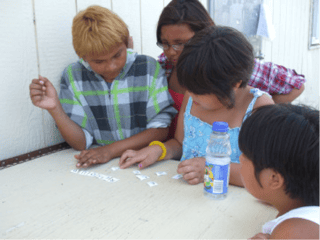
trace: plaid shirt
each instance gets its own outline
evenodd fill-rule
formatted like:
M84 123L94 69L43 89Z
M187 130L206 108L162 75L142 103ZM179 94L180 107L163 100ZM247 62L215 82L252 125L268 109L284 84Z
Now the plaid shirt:
M168 91L167 82L163 71L157 61L153 58L128 51L126 64L121 72L112 83L110 90L104 79L99 75L92 71L88 63L82 60L70 65L64 70L61 81L61 88L59 97L63 108L67 115L76 123L81 126L86 136L86 141L87 149L93 143L104 145L112 143L116 141L125 139L150 128L165 128L169 126L177 111L172 107L173 101Z
M303 75L298 75L294 70L285 68L285 67L268 62L264 63L255 59L255 63L253 72L249 81L248 85L259 89L269 93L270 95L277 94L287 94L291 92L293 88L300 89L302 85L306 80ZM163 53L158 57L158 61L162 67L166 72L166 76L169 77L171 73L173 66L167 59L164 53Z

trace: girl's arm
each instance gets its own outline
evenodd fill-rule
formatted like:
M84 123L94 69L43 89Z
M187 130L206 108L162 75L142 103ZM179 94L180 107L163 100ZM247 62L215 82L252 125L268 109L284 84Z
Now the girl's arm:
M134 164L139 163L139 168L142 169L146 167L155 163L159 159L163 152L161 147L157 145L152 145L154 146L149 146L142 149L138 151L130 150L125 151L122 155L119 161L120 168L124 169ZM178 116L177 127L175 133L175 138L171 139L164 143L166 150L166 155L164 159L165 160L173 159L177 159L181 158L182 152L182 144L184 136L183 127L183 118L185 110L188 97L184 97L180 111Z
M104 163L108 162L114 158L119 157L128 149L133 149L135 150L140 149L148 145L152 141L156 140L160 141L164 140L167 136L168 132L168 128L151 128L143 131L128 138L112 143L108 145L95 148L83 151L79 155L75 155L75 158L78 160L77 167L82 168L82 167L86 168L93 164Z
M240 164L238 163L231 163L230 166L230 174L229 183L232 185L243 187L245 187L244 186L241 179L240 168ZM261 97L257 98L256 102L253 108L254 109L255 109L261 106L267 105L274 104L274 102L271 98L264 94Z
M258 88L271 94L273 99L275 103L291 102L299 96L304 90L304 84L306 80L303 75L298 74L292 69L287 68L283 66L275 64L271 62L264 62L255 60L254 70L250 79L248 85Z
M276 94L272 95L272 98L275 103L284 103L291 102L299 96L301 95L301 94L304 90L304 85L303 85L299 88L301 89L293 88L291 92L287 94Z
M205 165L205 158L203 157L197 157L199 158L194 158L182 161L178 166L177 172L183 175L184 181L185 179L188 183L193 185L198 183L203 182L204 171ZM186 108L190 96L188 92L189 91L186 91L179 114L177 125L177 128L175 134L175 139L180 142L181 146L183 142L184 134L184 115ZM182 154L182 147L181 147L181 151L179 154L180 158Z

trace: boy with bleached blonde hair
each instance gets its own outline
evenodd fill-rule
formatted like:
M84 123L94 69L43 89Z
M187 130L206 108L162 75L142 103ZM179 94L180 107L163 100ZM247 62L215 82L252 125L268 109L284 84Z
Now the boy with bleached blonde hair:
M115 14L108 9L98 6L92 6L77 14L73 21L72 32L74 49L81 60L68 66L63 72L60 85L60 93L59 98L55 89L48 79L40 76L39 79L33 79L30 85L30 96L34 105L48 111L54 119L59 130L65 140L76 150L81 150L80 154L74 156L78 160L77 167L87 167L93 164L105 163L119 156L127 149L139 149L146 146L155 139L161 141L166 138L171 121L177 111L172 107L173 102L168 91L167 83L164 72L158 63L153 58L135 53L127 50L129 34L126 24ZM87 150L92 144L97 144L101 146Z

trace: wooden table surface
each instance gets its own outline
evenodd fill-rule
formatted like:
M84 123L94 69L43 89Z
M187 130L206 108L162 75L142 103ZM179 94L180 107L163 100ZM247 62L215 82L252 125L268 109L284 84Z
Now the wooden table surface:
M90 167L88 171L111 176L120 180L113 183L71 172L75 167L76 161L73 156L78 152L72 149L68 149L8 168L0 170L0 238L12 239L23 238L105 238L164 239L194 239L205 238L209 239L226 238L246 239L261 231L261 227L265 222L275 218L277 213L275 209L258 201L242 188L230 186L227 198L223 200L212 200L203 196L203 184L189 185L182 179L177 180L172 178L176 173L178 161L162 161L140 172L151 178L140 181L132 171L138 170L137 165L127 169L114 171L110 168L118 166L118 159L113 160L106 164ZM165 171L168 175L160 176L156 175L156 171ZM146 182L155 181L159 185L151 187Z

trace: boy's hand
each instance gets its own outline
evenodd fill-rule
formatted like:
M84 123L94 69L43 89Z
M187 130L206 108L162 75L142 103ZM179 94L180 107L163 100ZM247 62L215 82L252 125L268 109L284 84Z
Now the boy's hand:
M193 185L203 182L204 178L205 160L205 158L199 157L197 158L195 158L182 161L178 166L177 172L180 174L182 174L184 179L190 184Z
M106 148L106 146L102 147L100 147L88 150L84 150L78 155L73 156L78 160L78 163L76 165L77 168L86 168L92 165L97 164L105 163L111 160L111 157L110 157Z
M138 151L130 150L125 151L122 155L119 161L119 165L121 169L124 169L136 163L140 163L138 168L142 169L148 166L153 164L158 160L162 153L162 150L160 146L159 146L153 145L155 146L149 146L142 149Z
M259 234L257 234L254 236L249 239L263 239L267 240L270 239L271 235L269 234L257 233Z
M39 76L39 79L33 79L32 82L29 87L30 91L30 97L32 101L33 104L38 107L44 109L51 110L57 107L59 100L57 93L54 87L50 81L46 78Z

